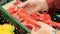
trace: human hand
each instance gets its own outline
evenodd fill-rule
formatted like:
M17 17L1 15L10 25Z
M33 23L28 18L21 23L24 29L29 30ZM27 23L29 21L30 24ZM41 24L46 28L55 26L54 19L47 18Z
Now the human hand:
M54 28L53 28L47 24L46 24L42 22L38 22L38 24L42 27L39 29L35 29L33 28L31 32L31 34L52 34L52 33L54 30Z
M31 14L37 11L47 11L48 10L48 6L46 0L27 0L27 1L18 5L18 6L23 8L30 14Z

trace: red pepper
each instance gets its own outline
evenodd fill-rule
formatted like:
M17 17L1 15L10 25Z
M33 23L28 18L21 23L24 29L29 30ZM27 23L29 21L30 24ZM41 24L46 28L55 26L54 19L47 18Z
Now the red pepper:
M31 30L32 30L33 27L32 26L27 24L24 20L17 15L17 12L15 12L15 7L17 6L13 6L9 7L7 11L15 18L21 23ZM32 18L32 17L31 16L31 18Z
M28 29L32 30L33 27L30 25L25 25Z
M45 20L44 14L41 14L37 12L33 14L32 15L34 19L35 17L35 20L41 20L39 21Z
M13 4L16 5L17 5L21 3L21 2L22 1L18 0Z
M17 6L12 6L10 7L6 10L10 13L14 13L16 11L14 11L16 7Z
M40 14L39 17L41 21L45 20L45 18L44 14Z
M17 5L21 2L16 1L14 4L15 5Z
M30 24L36 27L40 27L37 23L37 21L30 17L29 14L27 14L25 10L23 8L19 8L21 9L18 9L18 15L25 20Z
M35 14L32 14L32 17L36 19L35 20L39 21L37 20L39 20L39 16Z
M40 16L40 20L43 20L41 21L52 26L53 27L60 28L60 23L52 21L50 15L45 13L41 14L37 12L35 13Z
M52 24L50 22L52 21L50 20L44 20L41 22L48 24Z
M52 21L50 16L48 15L50 14L44 14L46 20L45 21L50 23L48 24L54 27L58 27L56 28L60 27L60 23ZM49 20L49 21L48 22L48 20Z
M60 28L60 23L52 21L49 15L47 16L46 14L47 19L46 17L45 20L41 21L43 22L52 26L52 27L59 28ZM48 18L48 16L49 16L49 17ZM50 18L50 19L49 20L49 18Z
M54 21L50 22L50 24L48 24L56 28L60 28L60 23L56 22L52 22Z
M50 15L45 13L44 16L46 20L51 20L51 19Z

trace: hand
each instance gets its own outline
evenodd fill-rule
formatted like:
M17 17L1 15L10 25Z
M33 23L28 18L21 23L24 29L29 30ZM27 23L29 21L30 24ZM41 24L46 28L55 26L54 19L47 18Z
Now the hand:
M50 26L42 22L38 22L38 24L42 27L39 29L35 29L33 28L31 32L31 34L52 34L52 33L54 29L55 28L53 28Z
M56 33L56 34L60 34L60 30L59 29Z
M27 0L27 1L18 5L18 6L23 8L30 14L31 14L37 11L47 11L48 10L48 6L46 0Z

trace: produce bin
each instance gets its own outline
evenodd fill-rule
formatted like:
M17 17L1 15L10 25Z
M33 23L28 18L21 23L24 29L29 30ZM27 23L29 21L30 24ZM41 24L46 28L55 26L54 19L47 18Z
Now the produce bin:
M12 24L14 24L14 26L18 28L18 29L22 31L21 33L14 33L17 34L25 34L29 33L30 34L30 30L23 25L17 20L13 17L5 10L0 6L0 20L1 18L6 20L5 21L4 23L0 22L0 24L8 23L8 22ZM7 21L7 22L6 23L6 21ZM17 31L17 30L16 29L16 31Z

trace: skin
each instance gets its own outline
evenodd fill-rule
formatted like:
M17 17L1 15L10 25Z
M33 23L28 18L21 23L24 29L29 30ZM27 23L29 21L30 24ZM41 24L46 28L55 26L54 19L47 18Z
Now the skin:
M27 0L26 2L22 3L21 3L17 6L24 8L27 12L27 13L31 14L38 11L48 11L48 6L46 0Z
M40 28L35 30L34 28L32 29L31 34L52 34L52 31L55 29L50 26L44 23L39 21L38 24L42 27Z
M56 32L56 34L60 34L60 30Z

